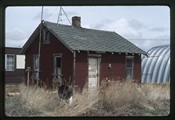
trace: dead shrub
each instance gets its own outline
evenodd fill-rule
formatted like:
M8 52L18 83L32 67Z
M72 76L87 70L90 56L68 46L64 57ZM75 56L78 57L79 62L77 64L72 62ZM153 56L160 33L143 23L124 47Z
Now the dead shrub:
M23 84L19 85L20 95L13 97L6 96L7 101L6 106L6 114L13 116L27 116L85 116L126 116L141 115L139 116L146 115L164 115L168 114L169 108L168 106L169 104L168 100L170 99L170 88L169 84L153 85L155 84L138 84L133 81L119 81L109 80L105 81L102 81L100 87L96 90L88 91L86 84L81 92L74 90L73 95L73 99L70 105L67 100L59 99L59 97L56 89L52 90L48 90L41 87L38 87L33 85L28 88ZM12 106L18 104L25 110L17 112L21 108L16 108L16 113L14 113L15 107L17 106ZM156 110L161 111L160 114L156 112ZM13 108L13 112L9 109ZM19 99L15 100L15 98L16 97ZM10 100L9 98L14 98ZM159 103L159 107L157 107L158 105ZM14 104L7 104L12 103Z

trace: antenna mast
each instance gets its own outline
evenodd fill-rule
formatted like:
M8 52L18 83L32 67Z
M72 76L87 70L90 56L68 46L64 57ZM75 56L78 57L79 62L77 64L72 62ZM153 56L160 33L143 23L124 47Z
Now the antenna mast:
M61 21L62 21L60 17L62 16L62 7L60 5L60 8L57 21L57 26L60 20Z
M60 17L62 16L62 12L63 12L71 26L71 23L66 13L62 7L63 6L60 6L60 10L58 15L57 24L58 26L59 21L62 21Z

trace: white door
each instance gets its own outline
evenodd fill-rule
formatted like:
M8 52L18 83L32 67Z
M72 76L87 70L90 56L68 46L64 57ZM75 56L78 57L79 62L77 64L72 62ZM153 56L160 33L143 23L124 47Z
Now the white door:
M94 57L90 58L92 57L88 58L89 65L88 63L89 67L88 65L88 90L90 91L95 89L96 90L98 86L99 82L99 71L100 59L98 58L92 58Z

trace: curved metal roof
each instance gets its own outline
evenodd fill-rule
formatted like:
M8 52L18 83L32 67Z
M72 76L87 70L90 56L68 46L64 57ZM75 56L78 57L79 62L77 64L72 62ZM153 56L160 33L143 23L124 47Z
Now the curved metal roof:
M144 83L166 83L170 81L170 45L165 45L161 46L158 46L154 47L149 50L148 51L148 57L144 56L142 56L142 65L141 63L142 75L141 82Z

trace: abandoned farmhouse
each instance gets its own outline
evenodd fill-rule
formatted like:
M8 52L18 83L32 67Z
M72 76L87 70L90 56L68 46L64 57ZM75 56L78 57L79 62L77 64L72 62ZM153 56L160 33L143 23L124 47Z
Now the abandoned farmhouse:
M63 82L63 80L70 81L71 84L74 84L81 88L87 83L89 89L94 87L96 88L100 85L100 81L106 78L116 80L129 79L133 79L137 81L137 82L141 82L141 54L146 55L147 53L130 42L118 34L114 32L99 30L83 28L81 25L81 18L76 16L72 17L72 25L67 25L52 23L53 22L42 21L35 30L30 37L23 47L21 51L22 54L25 54L26 58L25 68L29 67L31 68L30 77L30 81L39 81L39 83L45 83L50 88L54 82Z

